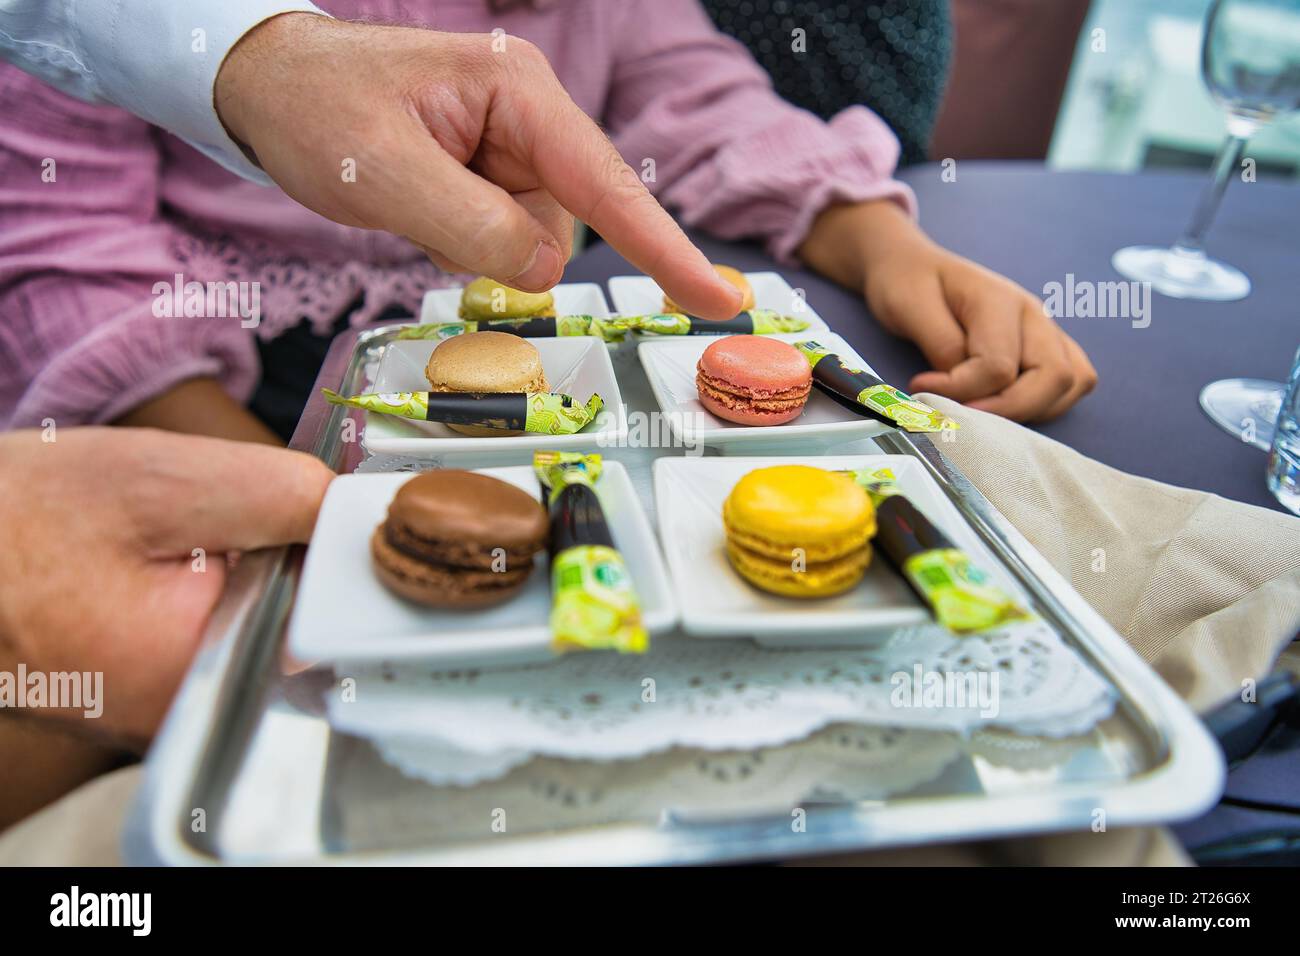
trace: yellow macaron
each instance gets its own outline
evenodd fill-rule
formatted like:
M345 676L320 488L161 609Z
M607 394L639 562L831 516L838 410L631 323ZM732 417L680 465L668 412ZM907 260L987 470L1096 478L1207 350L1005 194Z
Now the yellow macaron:
M469 283L463 291L459 308L460 318L468 320L501 320L522 319L556 315L554 299L552 292L530 293L511 288L486 277L478 277Z
M807 562L801 569L794 559L780 561L747 549L728 540L726 549L729 561L741 577L762 590L780 595L799 598L812 598L832 596L849 590L859 582L870 562L871 551L869 547L861 548L841 558L820 562Z
M775 593L797 597L818 597L841 593L857 584L871 560L870 541L876 530L874 509L866 492L849 477L818 468L801 465L784 465L754 470L739 480L724 503L723 516L728 558L738 573L755 586Z

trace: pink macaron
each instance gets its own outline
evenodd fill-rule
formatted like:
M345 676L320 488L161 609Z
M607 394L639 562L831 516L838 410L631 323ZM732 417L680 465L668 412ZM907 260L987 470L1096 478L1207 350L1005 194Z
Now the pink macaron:
M811 368L805 358L791 345L768 337L752 335L734 335L718 339L705 350L698 363L696 382L701 402L708 411L723 419L745 425L781 425L799 417L808 399L812 381Z

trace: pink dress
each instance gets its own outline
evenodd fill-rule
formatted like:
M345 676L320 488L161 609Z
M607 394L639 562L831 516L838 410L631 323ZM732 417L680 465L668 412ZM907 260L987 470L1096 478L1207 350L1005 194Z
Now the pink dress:
M255 336L271 339L305 319L321 334L361 295L365 295L350 321L364 324L389 305L417 309L422 292L451 282L404 238L333 224L278 192L236 177L177 139L119 109L75 101L8 65L0 66L0 423L9 428L38 425L47 418L63 425L109 421L185 379L215 377L238 400L247 401L261 375ZM827 123L782 101L741 46L715 30L694 0L560 0L493 14L482 0L322 0L319 5L335 16L424 25L445 31L490 33L496 26L539 45L576 103L601 122L633 168L654 159L656 196L684 222L723 238L759 238L776 258L788 261L818 212L831 203L889 197L911 207L912 194L892 177L899 147L890 130L866 108L849 108ZM205 318L171 314L176 284L211 281L258 283L261 321L254 329L237 315Z

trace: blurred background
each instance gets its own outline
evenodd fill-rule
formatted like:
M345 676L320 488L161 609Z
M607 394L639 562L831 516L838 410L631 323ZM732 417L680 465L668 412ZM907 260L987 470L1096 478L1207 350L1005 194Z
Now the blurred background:
M781 96L827 119L848 106L863 103L882 116L900 138L903 166L946 158L1047 160L1053 167L1131 172L1146 168L1208 168L1225 134L1225 113L1210 98L1199 70L1202 35L1211 0L873 0L851 4L829 0L702 0L718 28L741 41L767 70ZM1255 159L1257 174L1295 177L1300 169L1300 123L1281 121L1252 136L1247 156ZM806 53L777 39L806 32Z
M1132 172L1147 168L1207 169L1225 133L1225 113L1211 100L1200 72L1201 37L1211 0L873 0L849 4L826 0L702 0L716 27L740 40L768 72L783 97L827 119L852 104L864 103L887 121L902 142L902 165L947 159L1043 159L1057 168ZM1249 152L1260 176L1296 177L1300 170L1300 125L1283 119L1252 137ZM807 32L807 52L789 56L789 45L775 40L797 28Z
M1212 101L1199 75L1200 38L1209 0L1093 0L1073 50L1072 65L1047 159L1057 167L1128 171L1151 167L1179 167L1206 168L1224 136L1223 110ZM1300 176L1300 123L1283 121L1266 127L1251 139L1247 154L1257 161L1259 174ZM1095 30L1104 30L1105 52L1093 51Z

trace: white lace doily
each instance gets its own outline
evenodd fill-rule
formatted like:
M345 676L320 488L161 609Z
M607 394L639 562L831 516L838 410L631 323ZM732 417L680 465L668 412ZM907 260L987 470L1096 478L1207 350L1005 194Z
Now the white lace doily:
M1054 737L1083 732L1108 715L1114 702L1109 687L1043 624L1028 622L982 636L957 638L938 628L921 629L880 649L766 650L744 641L659 640L648 655L572 655L550 663L508 670L437 671L379 666L342 670L328 703L331 722L345 732L383 741L381 748L400 765L410 753L441 754L447 766L442 782L462 782L500 774L534 755L596 760L628 759L680 747L720 750L768 747L798 740L835 722L954 731L965 736L978 728L1001 727L1023 734Z

